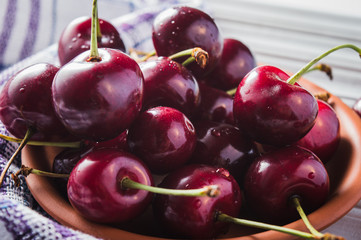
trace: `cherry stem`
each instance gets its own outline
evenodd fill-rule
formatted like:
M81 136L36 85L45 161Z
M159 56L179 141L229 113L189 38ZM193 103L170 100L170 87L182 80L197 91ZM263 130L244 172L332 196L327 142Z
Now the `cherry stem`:
M318 64L304 72L303 74L307 74L308 73L316 70L320 71L325 72L328 77L332 80L333 79L332 70L330 66L326 64L321 63L319 64ZM237 87L232 89L231 89L225 92L229 95L232 96L236 93L237 89Z
M69 176L69 174L61 174L43 171L41 170L31 168L24 165L22 165L20 169L14 174L11 174L11 176L15 183L15 187L16 185L18 187L20 184L19 175L24 175L22 176L26 177L31 174L42 176L57 178L68 178Z
M181 64L184 66L186 66L195 61L196 61L198 65L202 68L205 68L208 63L209 59L208 53L202 49L198 47L194 48L193 48L181 51L170 56L168 57L173 60L177 58L188 56L190 56Z
M23 140L21 142L19 146L13 154L12 156L7 163L0 176L0 189L1 187L3 182L6 174L10 166L16 157L25 146L30 139L32 135L33 135L35 131L31 128L29 128L26 133Z
M317 57L312 60L297 72L288 79L287 82L292 85L299 80L302 75L306 72L315 64L323 58L330 54L331 53L340 49L347 48L353 49L354 50L359 53L359 54L361 58L361 49L354 45L350 44L343 44L345 45L340 45L333 48L329 50Z
M125 189L129 188L132 189L145 190L153 193L169 195L180 196L196 197L200 196L217 197L220 193L219 187L216 185L211 185L198 189L169 189L157 187L155 187L143 184L136 182L127 177L125 177L121 179L120 183L122 188Z
M97 0L93 0L92 12L91 27L91 40L90 51L90 55L87 61L100 61L101 59L99 55L97 41L97 31L99 23L98 19L97 8Z
M280 226L249 220L237 218L228 215L223 213L218 212L216 215L216 220L223 222L228 222L246 226L251 227L267 230L272 230L292 235L300 237L307 239L319 239L312 234L305 232Z
M146 53L141 55L146 55L144 56L138 60L140 61L138 62L143 62L147 60L153 56L154 56L156 55L156 51L154 50L153 51L148 53ZM140 53L144 53L142 52L137 52Z
M294 204L301 218L309 231L316 237L318 237L315 239L330 240L340 240L345 238L338 236L328 233L324 234L316 230L310 222L302 207L300 203L300 199L297 197L292 197L293 204Z
M78 148L82 146L83 144L84 143L80 141L70 142L53 142L35 141L30 141L30 139L27 143L28 145L39 146L48 146L61 147ZM20 143L24 140L22 139L16 138L0 134L0 138L1 138L7 141L12 142Z

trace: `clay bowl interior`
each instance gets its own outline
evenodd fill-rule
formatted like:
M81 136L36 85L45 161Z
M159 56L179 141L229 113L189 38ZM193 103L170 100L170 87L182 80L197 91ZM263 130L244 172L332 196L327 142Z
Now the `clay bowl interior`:
M341 142L334 157L325 165L330 175L331 187L331 194L327 202L320 208L308 215L311 222L316 229L320 230L324 229L339 219L355 206L361 197L361 119L346 105L337 97L331 95L330 102L334 108L339 118L341 125ZM152 219L150 210L137 220L127 225L119 226L102 225L88 221L80 216L71 206L67 200L58 190L56 184L49 178L34 175L30 175L26 179L29 188L36 200L50 216L62 224L100 238L109 239L164 239L157 232L157 227ZM62 149L50 147L42 147L26 146L22 152L22 160L24 165L43 170L51 170L52 162L55 156ZM288 239L298 239L295 237L273 231L260 231L232 225L229 232L225 235L220 236L218 238L238 240L250 240L273 239L277 240ZM306 80L302 79L299 83L313 93L324 92L326 91ZM304 231L307 231L302 221L298 220L287 225L287 227Z

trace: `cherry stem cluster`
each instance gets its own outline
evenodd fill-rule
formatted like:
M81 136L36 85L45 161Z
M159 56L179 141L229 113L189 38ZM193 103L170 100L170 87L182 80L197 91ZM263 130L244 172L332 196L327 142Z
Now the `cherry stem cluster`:
M26 133L23 140L21 141L20 145L13 154L11 158L9 160L1 173L0 178L0 189L1 187L3 182L6 174L10 166L16 157L21 151L25 146L30 139L32 135L33 135L35 131L31 128L29 128Z
M194 48L192 48L181 51L169 56L169 58L173 60L174 59L187 56L189 57L181 64L184 66L186 66L195 61L196 61L198 65L202 68L205 68L208 63L209 59L209 56L207 52L202 49L198 47Z

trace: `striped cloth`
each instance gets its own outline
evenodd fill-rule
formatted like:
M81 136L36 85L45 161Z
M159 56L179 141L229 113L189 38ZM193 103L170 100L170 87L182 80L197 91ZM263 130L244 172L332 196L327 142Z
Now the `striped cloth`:
M35 63L46 62L59 65L56 42L60 35L63 28L74 18L85 15L91 15L91 0L0 0L0 7L0 58L0 87L16 72ZM26 185L24 178L20 178L20 187L15 187L13 182L10 178L9 173L17 171L22 163L19 156L11 166L0 190L0 229L1 239L95 239L90 236L63 226L54 221L35 201ZM154 17L162 10L172 5L181 4L205 9L203 0L98 0L99 16L107 20L110 19L120 33L128 49L131 47L148 52L153 49L151 38L151 27ZM3 168L19 144L4 141L0 139L0 172ZM4 127L0 122L0 134L10 135Z

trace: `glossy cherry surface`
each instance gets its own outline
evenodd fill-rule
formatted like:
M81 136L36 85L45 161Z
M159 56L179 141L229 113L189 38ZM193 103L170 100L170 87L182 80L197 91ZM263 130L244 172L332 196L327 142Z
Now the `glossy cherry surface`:
M130 152L129 147L127 142L128 134L128 130L126 130L114 138L106 141L94 142L90 142L86 143L90 146L91 146L96 149L103 148L114 148Z
M317 99L319 111L315 124L312 128L303 138L295 143L300 146L308 149L318 156L322 161L324 163L328 162L333 155L336 151L338 147L340 140L340 125L339 120L335 112L329 104L321 100Z
M238 127L259 143L279 146L292 144L302 138L313 127L318 111L317 101L310 92L297 84L292 85L286 82L289 77L284 71L272 66L260 66L251 71L240 83L235 94L233 107L234 117Z
M218 63L211 73L205 77L205 81L212 86L219 89L225 90L229 90L237 87L241 81L252 69L256 67L256 62L254 57L249 48L245 44L240 41L236 39L230 38L226 38L223 42L223 49L222 54Z
M196 147L191 159L191 163L200 163L227 169L231 174L239 183L243 182L244 175L252 161L259 156L258 147L235 126L223 123L219 123L208 121L196 121L194 124L197 136L197 142Z
M227 230L227 223L215 221L215 214L219 211L232 216L237 216L241 207L241 192L237 183L227 170L205 165L192 164L181 168L170 174L165 178L159 186L168 188L181 189L194 189L210 185L218 185L220 190L220 195L214 198L204 197L184 197L164 195L156 195L153 205L154 215L166 231L177 237L187 237L195 239L199 239L203 238L210 239L215 237Z
M150 203L153 195L147 191L132 189L122 189L120 182L124 177L128 177L134 181L148 185L152 185L153 181L149 171L142 161L130 154L116 149L100 149L95 150L84 156L74 168L68 180L68 197L73 207L82 215L88 219L96 222L107 223L123 222L132 219L142 213Z
M196 108L199 104L200 100L199 86L193 75L184 67L180 64L167 58L161 58L141 63L140 66L144 76L144 93L143 108L146 109L158 106L166 106L178 109L189 117L193 115L196 110Z
M118 50L110 49L99 49L99 54L102 61L86 61L89 57L89 52L85 52L80 55L70 62L62 67L56 75L52 86L53 100L56 112L65 126L76 136L94 141L99 141L108 140L117 136L127 129L138 115L142 107L143 89L143 76L138 64L132 58Z
M91 17L79 17L70 22L67 26L63 31L58 42L58 54L61 66L67 63L81 53L86 51L90 49L91 29ZM99 19L99 24L101 35L101 37L98 37L98 48L109 48L118 49L124 52L125 48L124 44L117 29L109 22L103 19Z
M20 71L8 80L4 86L0 94L0 120L11 134L18 138L23 138L29 127L33 128L37 132L32 136L32 140L43 140L47 141L54 140L60 140L69 135L69 133L58 119L55 113L52 103L52 99L51 86L55 75L59 69L53 65L44 63L40 63L28 67Z
M267 153L255 160L250 166L245 178L244 192L247 204L258 217L266 221L277 223L286 223L299 218L298 214L295 207L291 201L291 197L299 197L303 209L308 213L318 208L327 200L329 192L329 179L328 174L323 164L318 157L308 150L295 146L290 146Z
M155 107L141 113L129 130L128 141L131 152L136 155L144 161L153 173L165 173L178 168L187 162L193 153L196 143L196 134L193 125L185 115L179 111L175 109L167 107Z
M361 98L359 98L354 104L352 107L352 108L361 118Z
M206 51L209 55L209 62L205 69L201 69L195 62L186 67L191 69L192 73L197 77L204 75L213 69L221 56L223 44L223 40L217 26L212 18L204 12L200 10L186 6L177 6L175 7L169 8L160 13L154 20L152 31L152 38L155 50L158 56L169 56L180 51L196 47L199 47Z
M223 123L234 124L233 111L233 97L221 90L212 87L202 82L198 83L200 91L201 99L195 118L199 119L208 120L219 122Z

